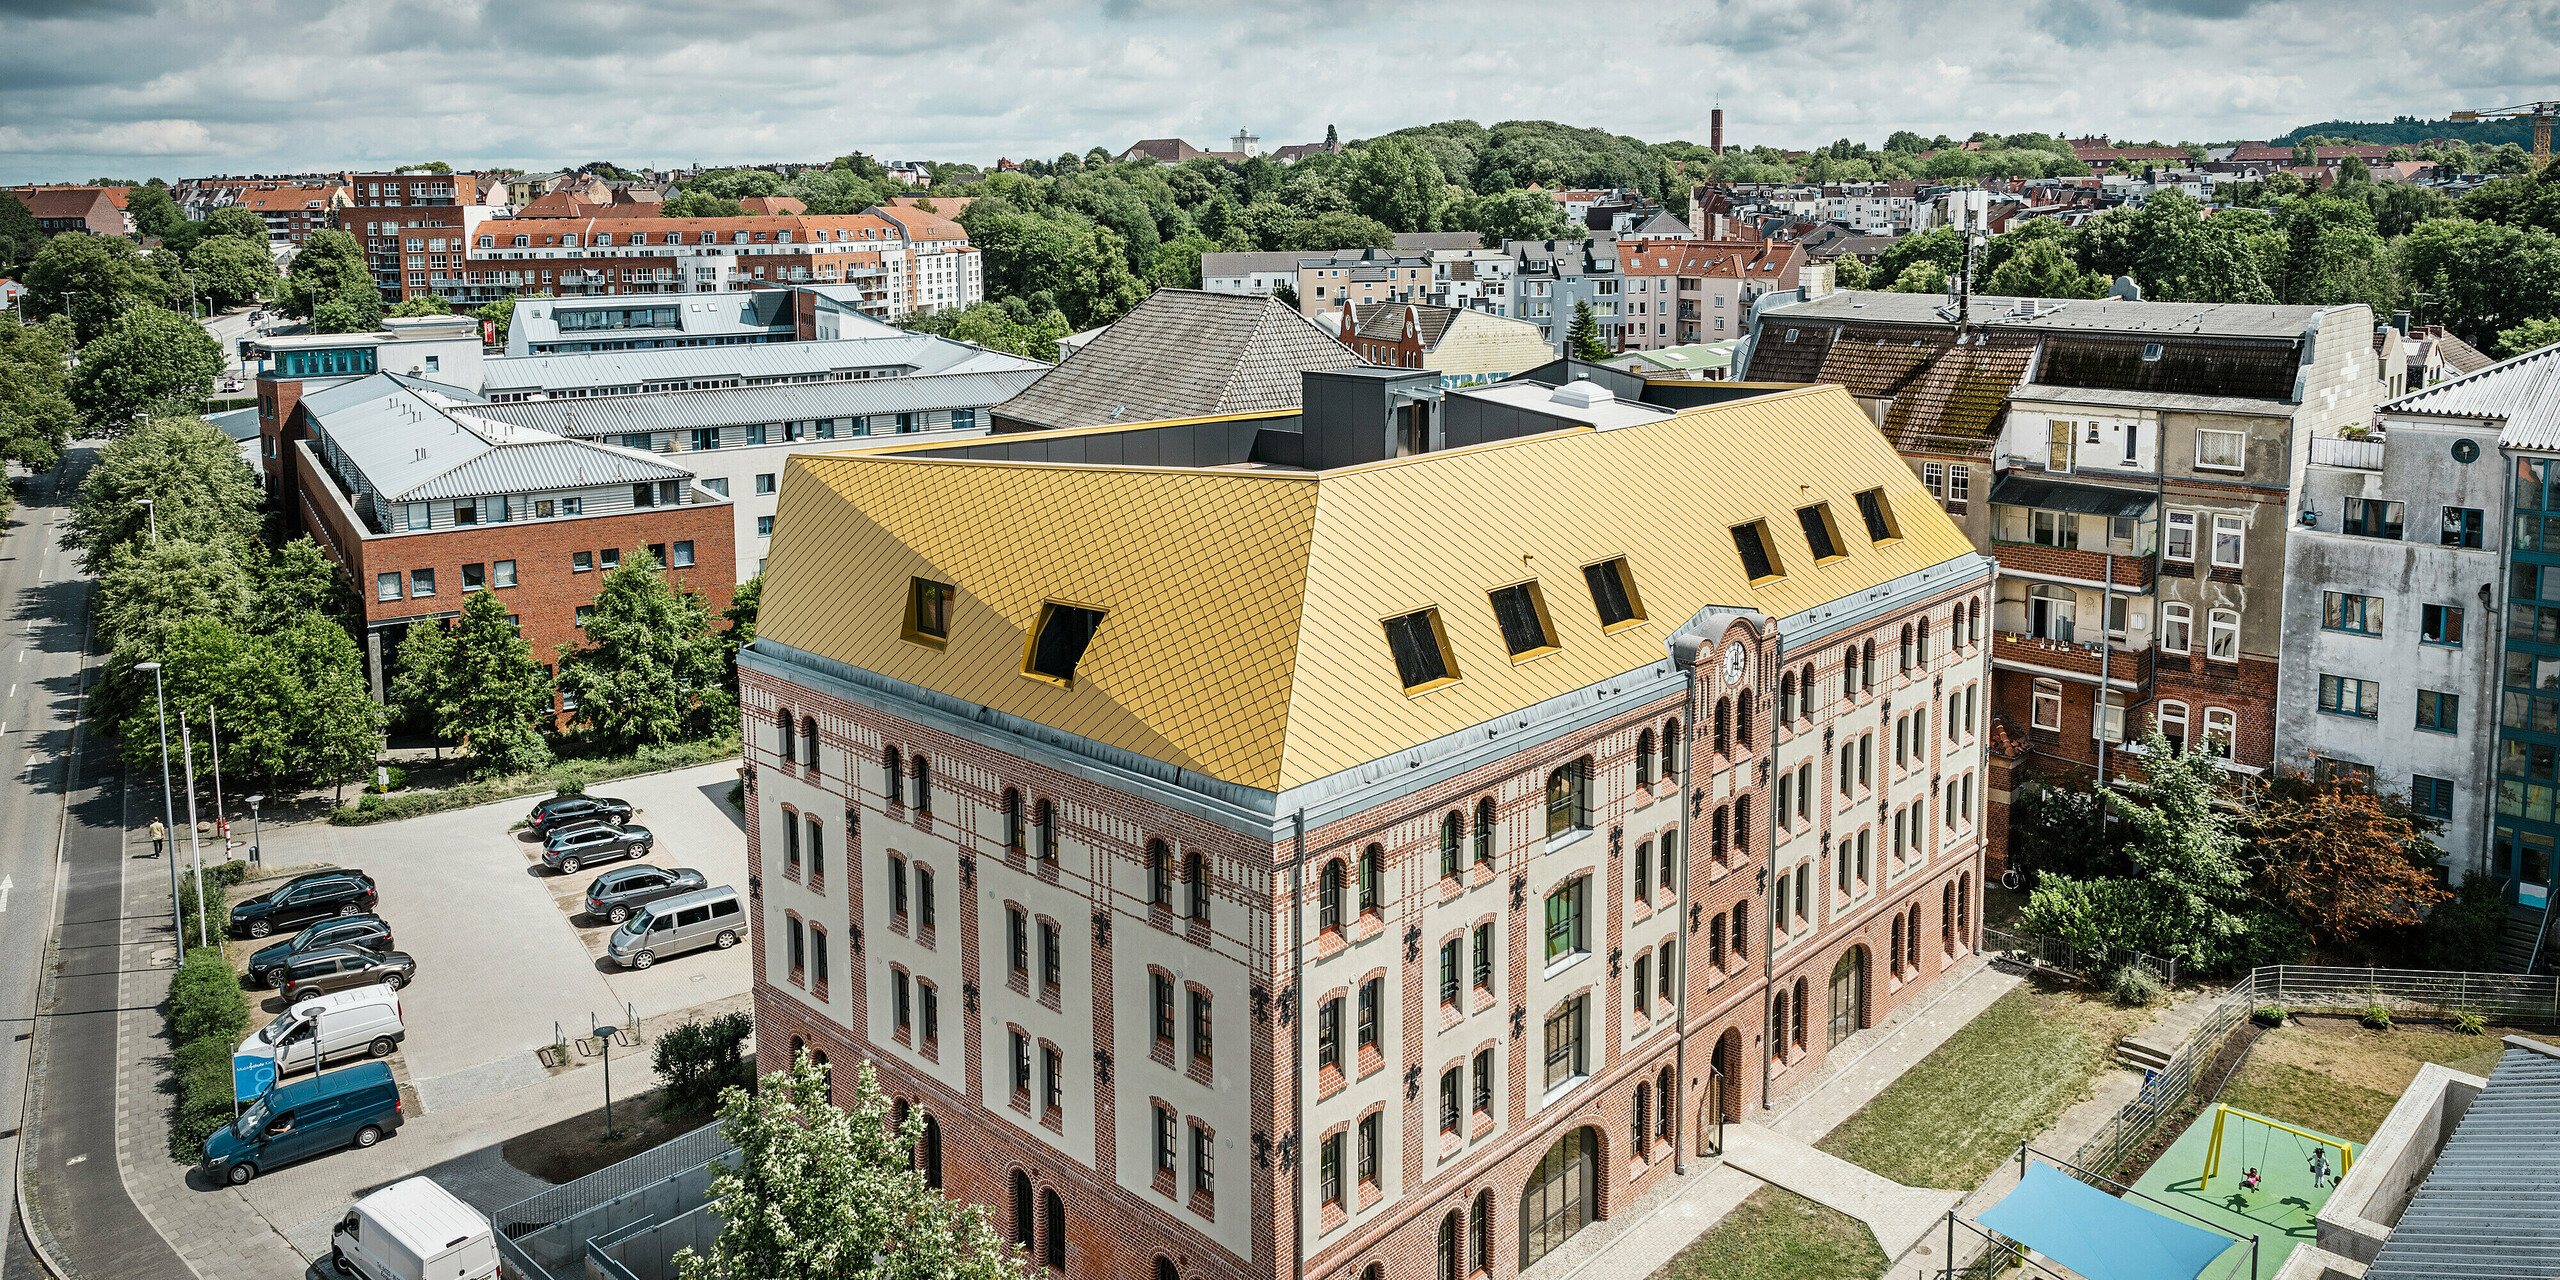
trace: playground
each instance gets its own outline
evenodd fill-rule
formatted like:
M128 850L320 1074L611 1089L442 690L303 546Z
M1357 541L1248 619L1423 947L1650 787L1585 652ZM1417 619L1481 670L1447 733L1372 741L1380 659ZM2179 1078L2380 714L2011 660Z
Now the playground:
M2259 1237L2259 1280L2279 1269L2294 1245L2316 1237L2315 1215L2331 1196L2361 1144L2278 1118L2222 1106L2205 1110L2135 1184L2135 1189L2231 1235ZM2244 1244L2204 1273L2246 1275Z

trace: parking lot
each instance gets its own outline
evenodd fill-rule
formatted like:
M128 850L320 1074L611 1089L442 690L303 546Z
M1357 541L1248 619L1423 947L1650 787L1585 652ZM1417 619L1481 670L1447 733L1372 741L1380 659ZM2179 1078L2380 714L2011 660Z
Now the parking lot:
M534 1052L560 1034L579 1036L599 1021L620 1023L632 1012L643 1020L745 993L751 975L750 948L710 949L660 961L647 970L624 970L603 956L612 925L583 917L581 897L593 878L626 862L605 862L565 876L542 867L538 840L515 828L535 802L529 798L369 827L304 826L265 832L262 862L276 868L322 863L364 869L380 891L379 913L392 925L399 948L417 960L417 977L400 995L408 1035L399 1057L429 1112L522 1087L544 1077ZM650 865L699 869L710 885L746 886L743 822L722 798L736 779L734 764L717 764L598 789L635 804L635 822L655 835ZM262 1018L283 1008L273 993L263 993Z

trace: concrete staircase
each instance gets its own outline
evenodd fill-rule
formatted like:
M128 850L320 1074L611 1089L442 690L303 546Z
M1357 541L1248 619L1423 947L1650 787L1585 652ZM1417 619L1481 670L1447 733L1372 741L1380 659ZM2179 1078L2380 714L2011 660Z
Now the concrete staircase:
M2164 1068L2218 999L2219 993L2204 991L2181 997L2160 1015L2151 1025L2121 1040L2117 1048L2118 1064L2137 1070L2152 1071Z
M2542 912L2533 908L2511 903L2506 921L2497 943L2497 960L2501 970L2512 973L2524 973L2528 970L2537 936L2542 926Z

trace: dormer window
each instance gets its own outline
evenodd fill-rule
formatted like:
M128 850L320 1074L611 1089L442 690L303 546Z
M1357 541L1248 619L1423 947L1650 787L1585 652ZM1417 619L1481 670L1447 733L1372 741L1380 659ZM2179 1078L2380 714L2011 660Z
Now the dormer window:
M1603 631L1610 631L1644 621L1640 598L1633 585L1627 561L1621 557L1586 566L1584 572Z
M1515 662L1557 651L1553 630L1548 621L1542 594L1536 581L1495 589L1490 598L1509 655Z
M1743 525L1734 526L1731 531L1739 555L1745 568L1747 577L1754 586L1783 576L1783 570L1765 522L1754 521Z
M912 578L905 638L935 648L941 648L949 636L949 612L954 592L952 585L918 577Z
M1088 648L1105 615L1102 610L1055 602L1045 602L1026 655L1024 675L1071 687L1077 665Z
M1899 538L1899 532L1892 519L1889 505L1881 489L1858 492L1856 499L1870 542L1879 544Z
M1383 625L1397 668L1400 682L1407 693L1421 693L1453 683L1456 677L1454 660L1448 649L1445 632L1434 608L1385 619Z
M1826 504L1819 503L1798 510L1799 521L1817 564L1841 557L1845 554Z

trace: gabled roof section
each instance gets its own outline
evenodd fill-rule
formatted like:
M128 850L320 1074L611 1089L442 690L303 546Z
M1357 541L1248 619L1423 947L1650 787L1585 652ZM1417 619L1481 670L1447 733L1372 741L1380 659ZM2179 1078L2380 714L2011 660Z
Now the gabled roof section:
M399 502L688 479L693 473L640 451L571 439L482 417L478 405L413 379L374 374L306 396L298 405L333 448L358 470L384 502Z
M1020 429L1046 429L1239 413L1298 406L1301 392L1300 374L1361 364L1328 333L1272 297L1162 288L1074 352L1039 382L992 412Z
M759 634L767 640L1247 788L1284 792L1664 660L1670 633L1706 606L1732 606L1788 617L1974 553L1853 401L1837 388L1802 388L1599 429L1577 426L1478 446L1326 471L1001 462L876 451L796 455L788 461ZM1817 566L1791 512L1817 498L1854 517L1856 492L1883 489L1903 536ZM1441 610L1459 679L1418 697L1403 691L1381 619L1425 608ZM1022 676L1025 641L1052 600L1106 612L1070 688ZM1561 651L1518 666L1509 661L1486 592L1520 580L1526 563L1543 584ZM946 647L931 652L901 638L910 578L954 583L959 594ZM1581 569L1623 556L1649 621L1604 633ZM1722 527L1766 519L1787 575L1754 588ZM1681 511L1710 535L1669 541L1644 535L1665 509Z
M2534 450L2560 449L2560 344L2527 353L2405 395L2380 406L2379 413L2489 419L2501 422L2501 447Z
M1775 316L1762 320L1762 339L1755 344L1749 377L1755 381L1837 382L1856 396L1891 401L1882 427L1899 448L1925 448L1933 438L1986 437L1995 434L2007 397L2023 380L2033 360L2039 335L2017 331L1977 331L1960 344L1952 327L1791 326ZM1795 343L1783 340L1790 327L1798 330Z
M1379 341L1400 341L1404 335L1406 316L1410 313L1419 332L1419 340L1426 349L1437 346L1458 313L1455 309L1428 304L1382 302L1354 305L1358 318L1355 330L1356 336Z

